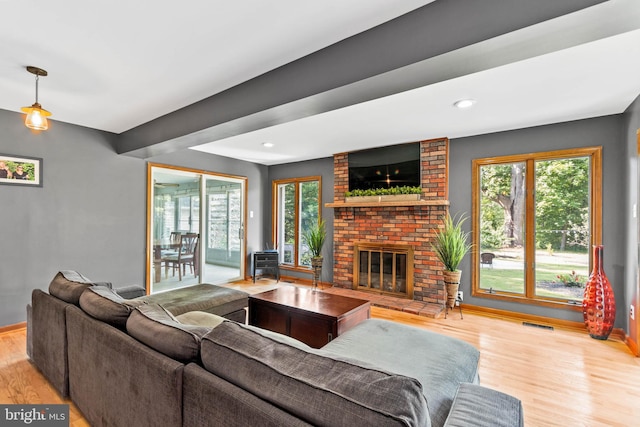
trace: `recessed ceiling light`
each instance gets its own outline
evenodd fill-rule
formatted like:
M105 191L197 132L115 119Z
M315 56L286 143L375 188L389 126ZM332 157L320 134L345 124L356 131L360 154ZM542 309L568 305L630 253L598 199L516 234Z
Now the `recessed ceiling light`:
M269 142L266 142L262 143L263 146L267 148L271 148L275 145L273 143Z
M472 99L461 99L463 100L456 101L454 104L454 106L460 109L463 109L468 108L472 106L476 103L476 101Z

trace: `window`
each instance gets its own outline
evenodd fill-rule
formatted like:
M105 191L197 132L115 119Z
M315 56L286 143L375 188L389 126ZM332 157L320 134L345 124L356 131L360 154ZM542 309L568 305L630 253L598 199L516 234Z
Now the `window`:
M227 253L226 257L231 257L231 253L239 251L241 243L240 236L238 232L241 228L241 193L240 189L231 189L233 190L219 191L209 194L209 213L208 248L221 250Z
M320 177L307 177L301 178L273 181L274 207L274 244L278 251L280 264L294 268L303 267L307 268L311 266L310 255L302 237L307 230L318 222L320 213L320 206L321 182Z
M183 232L198 232L199 228L199 196L185 196L177 198L178 206L178 219L177 230Z
M552 306L565 305L577 306L582 299L583 289L590 270L590 247L600 241L601 225L601 147L473 160L473 237L476 250L473 271L473 296L479 296Z

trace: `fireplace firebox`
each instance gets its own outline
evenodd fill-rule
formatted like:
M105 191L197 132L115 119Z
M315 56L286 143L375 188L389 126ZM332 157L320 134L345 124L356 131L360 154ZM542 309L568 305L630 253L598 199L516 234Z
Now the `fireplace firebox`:
M354 243L354 289L378 292L398 297L413 298L413 248L408 245L398 245L370 243Z

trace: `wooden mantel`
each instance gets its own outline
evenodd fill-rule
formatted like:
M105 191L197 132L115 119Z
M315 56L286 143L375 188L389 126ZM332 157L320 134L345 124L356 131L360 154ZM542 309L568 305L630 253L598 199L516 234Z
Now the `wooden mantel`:
M386 201L364 202L347 202L341 201L339 202L325 203L325 207L332 208L341 208L364 207L387 207L410 206L449 206L450 202L447 200L417 200L409 201L406 200L402 201Z

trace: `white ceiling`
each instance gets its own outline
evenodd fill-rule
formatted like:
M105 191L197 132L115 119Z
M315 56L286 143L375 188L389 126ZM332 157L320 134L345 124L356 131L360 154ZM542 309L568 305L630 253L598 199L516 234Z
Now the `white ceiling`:
M34 102L35 90L34 76L24 70L28 64L48 70L49 76L40 79L40 103L53 114L52 119L112 132L119 133L207 97L433 1L429 0L325 0L321 1L275 0L193 0L179 1L157 0L115 0L107 1L63 0L51 1L0 0L0 47L0 108L15 111Z
M50 76L40 79L40 102L57 120L119 133L219 92L331 44L421 6L431 1L329 0L318 2L246 0L230 2L195 0L181 3L149 0L98 2L63 0L55 2L0 0L0 46L0 108L15 111L34 102L34 77L23 68L31 64L46 69ZM596 6L473 45L373 78L364 85L417 72L433 77L424 87L200 145L198 150L264 164L276 164L329 156L333 153L444 136L452 138L620 113L640 94L640 0L611 0ZM472 109L458 110L451 106L455 100L471 97L478 101ZM275 146L267 150L261 143L271 142Z

